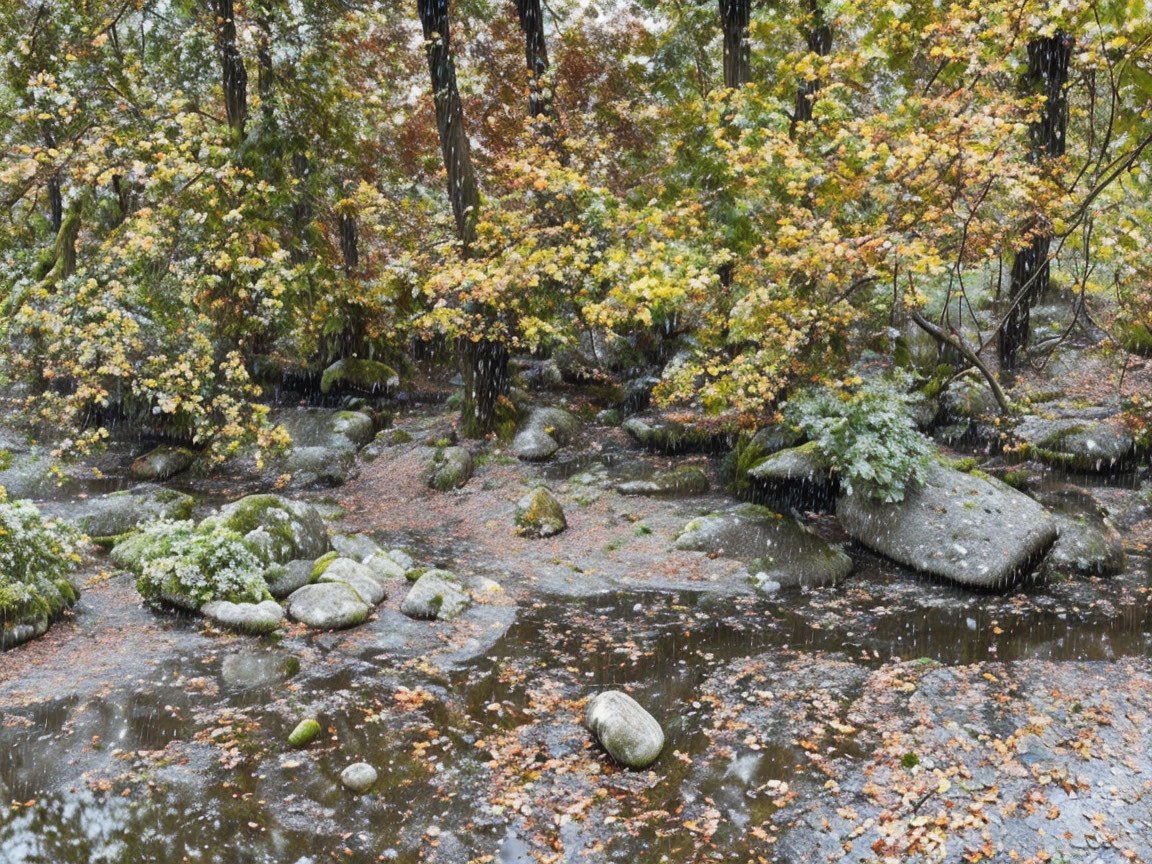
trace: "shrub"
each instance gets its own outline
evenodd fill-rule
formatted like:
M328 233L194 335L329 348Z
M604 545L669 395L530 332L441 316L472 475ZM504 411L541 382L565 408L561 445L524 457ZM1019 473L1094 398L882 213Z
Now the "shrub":
M270 597L264 577L264 565L246 544L240 534L217 525L198 530L191 522L157 520L146 527L138 539L140 573L136 588L145 599L161 600L196 609L213 600L225 600L235 602L259 602Z
M930 443L917 429L909 413L912 396L907 391L903 376L870 381L854 391L823 389L798 395L788 402L784 412L787 420L804 431L838 475L843 488L848 494L857 489L882 502L902 501L907 483L922 481L934 450Z
M0 623L55 617L77 599L78 593L69 578L80 563L79 546L82 538L71 527L52 519L45 519L33 504L23 501L0 501Z

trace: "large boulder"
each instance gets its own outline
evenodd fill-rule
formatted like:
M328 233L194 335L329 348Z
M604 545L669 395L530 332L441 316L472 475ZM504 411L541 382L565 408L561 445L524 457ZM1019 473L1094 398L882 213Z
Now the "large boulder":
M559 533L567 527L566 519L562 506L546 487L538 487L522 497L518 503L515 516L516 531L517 535L538 538L546 538Z
M710 485L707 476L700 467L692 465L684 465L673 469L657 472L648 479L634 480L620 483L615 487L620 494L653 497L689 496L706 493Z
M128 472L133 479L144 481L163 481L187 469L195 459L195 453L187 448L168 445L161 445L134 460Z
M287 610L290 617L315 629L333 630L351 627L364 623L372 609L351 586L341 582L330 582L305 585L289 596L287 603Z
M463 447L453 446L436 450L425 471L428 484L431 488L444 492L463 487L472 476L474 469L474 461L471 452Z
M650 766L659 756L665 744L665 738L662 728L653 716L628 695L620 691L604 691L589 701L585 711L584 724L614 760L628 767L640 769Z
M512 443L512 451L519 458L526 461L542 461L551 457L562 447L570 443L579 431L580 423L572 414L562 409L549 407L536 409L532 411L524 425L516 435Z
M426 572L415 582L402 603L401 611L412 618L425 619L451 620L467 609L471 604L471 598L459 579L452 573L440 570L432 570Z
M1132 432L1124 424L1121 417L1107 407L1098 409L1055 411L1052 416L1029 415L1024 418L1014 432L1016 436L1036 458L1048 464L1082 472L1104 473L1126 467L1134 456L1135 442Z
M840 497L835 513L846 532L873 550L916 570L968 586L982 588L1001 588L1029 572L1045 555L1058 537L1056 523L1041 505L1029 497L996 480L965 473L937 463L930 466L924 484L908 489L902 502L881 504L860 491Z
M249 546L267 563L286 563L295 559L320 557L328 550L329 541L323 518L311 504L271 494L245 496L223 507L218 515L209 519L242 535Z
M792 517L779 515L766 508L753 505L743 505L727 512L715 513L690 521L675 541L676 548L732 558L746 562L754 586L767 592L792 587L812 587L836 584L852 571L852 559L839 548L818 537Z

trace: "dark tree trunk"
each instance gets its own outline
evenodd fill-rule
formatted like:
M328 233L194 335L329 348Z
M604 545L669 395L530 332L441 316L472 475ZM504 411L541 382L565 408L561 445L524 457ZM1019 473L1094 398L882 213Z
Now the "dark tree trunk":
M547 80L549 62L545 39L542 10L540 0L516 0L519 23L525 37L525 50L526 66L530 77L529 108L532 117L542 117L552 119L554 111L551 88Z
M808 0L808 21L804 31L804 36L809 52L822 57L831 53L832 35L831 27L824 18L819 0ZM813 104L816 94L823 85L819 79L804 79L799 82L792 120L790 126L790 137L794 137L799 123L811 122L813 114Z
M459 95L450 37L449 0L416 0L422 25L435 107L438 131L448 180L448 190L463 255L471 254L475 241L475 221L481 201L464 124L463 110ZM469 435L480 435L489 432L494 424L499 399L508 389L508 350L502 342L485 338L475 342L463 338L457 348L465 384L465 399L462 411L462 430Z
M495 424L500 398L506 394L510 383L508 371L509 351L502 341L484 339L477 341L462 339L460 349L465 387L465 399L462 411L461 428L465 435L478 437L490 432Z
M358 223L355 215L346 212L339 215L339 226L341 246L345 273L349 275L356 271L359 265L358 238Z
M725 87L736 88L747 84L751 79L749 33L750 13L751 0L719 0L720 11L724 41L723 68Z
M464 126L463 110L458 91L454 61L451 47L448 9L450 0L417 0L422 25L434 99L438 130L448 181L448 190L456 223L457 233L466 254L476 238L474 224L479 205L479 192L471 159L469 142Z
M212 0L212 8L216 18L216 41L221 60L223 88L227 121L235 143L242 141L247 117L247 73L237 45L237 35L234 17L233 0Z
M1028 47L1028 68L1025 81L1026 89L1046 97L1039 118L1029 126L1029 158L1039 166L1065 155L1068 108L1066 92L1071 52L1071 40L1058 31L1054 36L1030 40ZM1001 368L1008 370L1016 367L1021 349L1027 344L1030 334L1030 309L1047 291L1050 280L1050 262L1051 232L1045 224L1033 224L1025 228L1031 239L1023 246L1015 250L1010 278L1009 309L998 339L998 352Z

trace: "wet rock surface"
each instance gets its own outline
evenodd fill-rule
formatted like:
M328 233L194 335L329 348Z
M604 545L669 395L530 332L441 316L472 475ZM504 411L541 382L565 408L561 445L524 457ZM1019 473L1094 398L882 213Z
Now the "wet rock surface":
M840 497L836 517L849 534L872 549L921 572L971 586L987 588L1003 587L1027 573L1053 545L1058 534L1054 521L1036 501L997 481L988 480L934 463L923 485L907 490L904 501L892 504L879 503L858 492Z
M769 592L792 587L813 587L835 584L847 576L852 567L852 561L842 550L821 539L794 519L754 505L743 505L727 512L711 514L689 522L674 542L678 549L725 556L745 562L755 586Z
M1120 573L1037 574L1008 594L975 592L931 579L851 545L853 571L837 584L763 597L749 590L749 563L764 552L685 551L675 543L687 523L738 509L716 481L720 462L698 459L712 481L710 490L671 498L620 495L618 485L676 467L677 461L645 455L621 429L601 429L595 446L539 466L483 453L471 482L451 496L429 489L423 471L430 450L418 444L389 447L329 500L312 497L325 542L283 565L288 611L304 614L309 592L341 592L355 627L309 626L290 614L273 636L246 635L184 615L158 615L140 604L129 576L101 557L81 575L84 599L44 637L5 654L0 665L0 792L21 804L0 817L0 859L84 862L104 860L257 862L346 860L526 861L560 855L562 860L874 860L880 853L960 864L989 843L1000 857L1046 853L1055 861L1127 860L1148 855L1139 827L1151 817L1140 793L1152 647L1145 531L1151 518L1138 486L1084 482L1085 508L1105 504L1128 552ZM659 722L665 747L647 769L625 769L596 743L583 724L587 698L608 690L627 693ZM411 577L436 568L459 573L474 602L452 620L412 619L402 611ZM544 480L568 514L567 530L547 538L518 537L510 528L522 490ZM331 535L336 555L388 582L387 597L373 610L342 583L307 583ZM418 442L445 438L442 415L406 418L400 426ZM805 518L802 529L833 550L846 539L836 519ZM353 761L378 770L368 794L354 795L340 777ZM296 750L288 738L304 718L317 721L309 741Z

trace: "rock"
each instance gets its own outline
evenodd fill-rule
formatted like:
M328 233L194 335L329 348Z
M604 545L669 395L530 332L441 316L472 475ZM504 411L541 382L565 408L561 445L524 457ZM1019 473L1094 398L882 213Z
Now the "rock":
M584 724L614 760L626 766L639 769L648 767L658 758L664 746L665 738L662 728L655 718L631 697L620 691L606 691L593 698L587 705L584 717Z
M360 562L364 562L370 557L383 551L380 546L364 534L338 534L331 538L331 546L339 555Z
M440 570L432 570L424 573L412 586L402 604L401 611L410 617L420 619L450 620L456 617L471 605L471 599L455 574Z
M185 520L191 515L195 500L191 495L158 487L143 486L137 488L81 500L45 506L43 510L70 522L100 545L111 545L113 539L130 531L142 524L158 518Z
M321 568L314 569L313 576L317 584L326 583L343 583L353 588L362 600L371 606L377 605L387 596L384 587L367 566L350 558L336 557ZM316 569L321 570L317 574Z
M544 538L560 533L567 527L564 511L560 503L546 487L538 487L522 497L518 503L515 517L516 533L521 536Z
M288 597L287 608L289 616L312 628L329 630L342 629L362 624L367 618L372 609L351 586L341 582L304 585Z
M278 628L283 620L284 614L282 607L274 601L266 600L259 603L220 601L212 601L201 607L200 612L218 625L244 633L257 634L268 633Z
M346 788L356 794L363 794L369 791L377 782L378 774L375 768L366 763L361 762L350 765L343 770L340 776L341 782Z
M1075 515L1054 513L1058 534L1058 538L1049 555L1049 565L1057 570L1092 575L1114 575L1123 571L1126 559L1122 537L1106 520L1094 520L1084 514Z
M294 748L299 749L305 747L320 735L321 728L317 720L309 718L300 722L289 735L289 744Z
M620 494L654 497L662 497L682 495L687 496L705 493L710 486L707 476L699 467L692 465L686 465L670 470L657 472L650 479L629 481L617 484L616 489Z
M328 393L338 385L342 388L370 394L384 394L399 386L400 380L398 374L390 367L377 361L355 358L345 358L332 364L324 370L321 379L321 393Z
M839 485L814 441L799 446L781 450L760 461L747 472L759 496L770 501L783 509L792 508L803 511L830 512L839 492Z
M162 444L135 460L130 467L129 474L134 479L144 481L163 481L187 469L195 459L195 453L189 449Z
M1057 523L1058 538L1049 554L1048 563L1054 569L1062 572L1101 576L1118 574L1124 570L1126 558L1121 535L1106 517L1106 513L1088 491L1071 484L1060 483L1046 485L1032 496L1049 509Z
M276 495L264 494L247 496L225 506L213 520L242 535L250 547L267 563L285 563L294 559L319 557L327 551L329 542L324 522L318 511L310 504Z
M655 416L629 418L622 426L635 440L649 450L667 455L698 451L718 452L728 446L731 435L729 430L721 426L712 426L703 421L691 423Z
M330 423L330 430L334 436L340 436L344 438L357 448L363 447L373 439L375 424L371 416L361 411L342 410L335 413L332 417Z
M1027 446L1034 456L1047 464L1083 472L1104 473L1125 468L1131 461L1134 454L1135 442L1132 434L1119 417L1106 408L1097 409L1057 411L1052 417L1025 416L1015 431L1016 437Z
M318 408L294 408L276 412L271 420L284 428L292 438L293 447L298 448L314 447L329 450L343 450L354 451L372 440L375 423L370 415L361 411L337 410Z
M733 510L709 515L689 522L674 543L677 549L721 555L743 561L753 575L752 586L766 588L770 582L776 583L776 588L811 587L836 584L852 571L852 559L839 548L819 538L792 517L779 515L766 508L753 505L742 505Z
M302 489L330 488L342 485L351 478L355 463L353 451L347 449L318 446L298 446L292 448L277 464L278 473L291 475L290 487Z
M370 556L364 561L364 565L371 571L377 580L385 582L393 580L403 580L407 571L411 567L403 567L391 553L385 553L381 552ZM407 561L411 564L411 559L406 557Z
M0 487L5 488L9 500L49 498L58 492L61 485L67 484L66 478L62 478L53 470L59 461L52 458L48 450L37 447L28 447L6 436L0 444Z
M415 563L413 559L408 553L401 549L391 549L386 553L388 557L392 559L402 570L407 571L413 568Z
M560 385L563 381L563 375L555 360L539 360L528 358L513 358L509 364L519 380L522 386L530 390L550 390Z
M580 423L570 412L558 408L550 407L534 409L524 425L514 438L512 444L512 452L520 459L527 461L543 461L555 454L561 447L571 443L579 431Z
M265 580L273 597L277 599L283 599L305 585L310 584L312 580L313 561L306 559L297 559L280 566L269 567L265 574Z
M444 492L463 487L472 476L474 469L474 462L471 454L466 448L455 446L437 449L425 472L429 486L438 491Z
M1001 588L1029 572L1042 558L1058 537L1055 522L1038 502L998 481L986 479L938 464L931 465L924 485L908 489L904 501L890 504L878 503L859 491L840 497L836 513L842 527L854 538L887 557L922 572L972 587Z
M771 455L783 450L799 446L804 443L804 433L789 424L783 423L777 423L758 429L751 439L752 444L764 455Z

